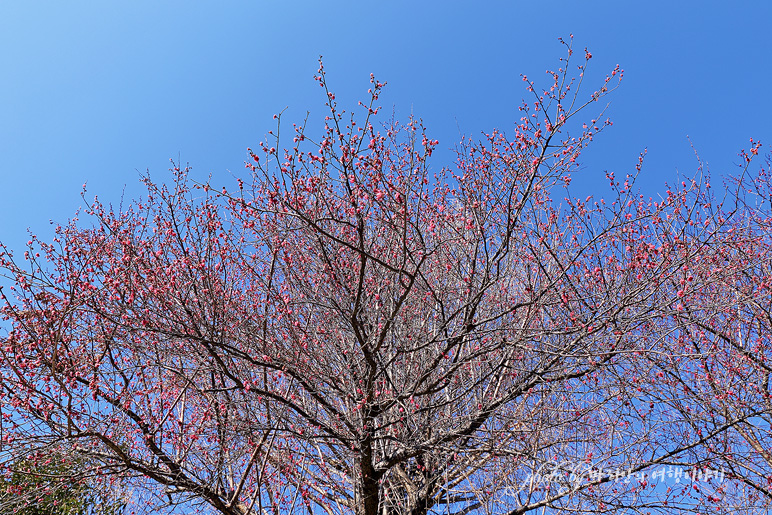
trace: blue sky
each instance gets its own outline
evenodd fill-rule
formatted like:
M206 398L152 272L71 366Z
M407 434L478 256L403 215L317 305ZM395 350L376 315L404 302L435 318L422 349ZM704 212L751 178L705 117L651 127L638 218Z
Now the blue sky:
M583 158L582 188L602 184L605 169L620 175L633 169L639 152L648 147L641 188L648 196L663 190L664 183L694 172L697 166L687 135L716 177L732 172L750 137L770 143L770 24L772 3L703 1L469 2L224 1L40 2L0 2L0 240L19 251L29 228L47 239L51 233L50 219L64 224L82 204L80 189L87 182L89 195L113 203L142 194L137 172L147 170L158 180L168 179L169 158L190 163L197 178L212 174L215 182L228 182L229 172L242 175L247 146L255 146L274 125L272 115L287 107L286 122L324 116L323 94L312 78L322 53L331 85L344 108L365 99L370 72L388 83L381 104L404 120L411 111L422 119L441 149L452 149L461 134L476 136L495 127L506 130L513 127L524 91L521 72L547 85L543 72L565 54L557 39L573 34L576 48L588 47L594 56L588 78L593 86L619 62L626 75L608 113L615 125L597 140ZM436 152L435 167L453 164L451 152Z

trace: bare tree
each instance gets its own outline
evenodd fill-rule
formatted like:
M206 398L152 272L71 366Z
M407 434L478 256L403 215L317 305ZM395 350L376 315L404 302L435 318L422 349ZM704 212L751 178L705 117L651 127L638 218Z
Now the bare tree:
M654 331L662 320L680 320L671 285L703 248L686 251L668 236L690 226L703 198L688 188L658 203L644 201L633 192L634 173L619 181L609 174L610 199L574 198L568 189L580 152L608 122L577 119L614 89L622 71L617 67L585 102L579 91L590 54L586 52L575 76L569 50L545 91L525 79L533 99L520 107L522 118L509 136L499 130L459 146L456 170L432 170L429 164L435 145L418 121L375 126L381 84L374 79L363 122L339 110L321 67L318 77L331 109L320 140L295 127L293 146L283 151L280 138L249 153L251 178L232 190L192 185L179 166L171 188L147 182L149 197L118 213L95 201L86 212L97 222L91 229L74 223L59 229L52 245L33 240L22 264L7 251L0 254L0 267L16 284L2 292L11 329L2 339L3 453L55 443L100 464L100 476L134 486L152 506L205 505L223 514L314 513L370 515L448 513L522 513L542 509L589 512L692 509L706 500L652 490L644 472L686 458L750 416L748 411L726 413L720 424L692 433L693 414L679 409L680 392L659 375L658 360L668 360L666 373L677 374L677 355L667 355L666 344L677 332Z
M768 177L769 162L756 174L751 173L749 164L761 145L751 140L751 150L742 152L742 170L738 177L729 181L727 196L720 202L706 197L702 203L718 210L721 224L711 226L710 218L696 216L694 221L705 220L692 225L709 229L710 238L684 237L682 247L697 255L671 283L678 306L662 319L659 329L667 331L664 339L686 356L678 370L669 372L671 384L682 392L679 409L690 418L694 433L708 434L736 420L720 437L692 450L686 458L697 475L707 476L710 470L720 470L727 481L705 485L710 491L709 500L722 506L734 506L734 512L766 513L772 500L770 485L772 459L770 455L770 425L771 421L769 343L772 332L770 313L770 281L772 266L769 256L770 244L770 185Z

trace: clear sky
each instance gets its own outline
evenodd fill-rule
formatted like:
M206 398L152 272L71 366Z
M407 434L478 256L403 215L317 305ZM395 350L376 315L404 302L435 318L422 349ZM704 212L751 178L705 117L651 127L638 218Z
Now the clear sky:
M573 34L576 49L588 47L594 56L588 78L598 81L618 62L626 70L622 86L613 96L609 114L616 125L601 135L584 158L583 185L601 184L606 169L621 175L633 169L639 152L648 147L641 188L652 196L680 172L689 176L697 166L687 135L716 177L733 171L750 137L770 143L770 77L772 2L682 1L401 1L136 1L126 2L6 0L0 4L0 240L20 251L28 227L45 238L51 234L49 220L64 223L81 206L80 189L87 182L89 195L113 203L142 194L137 172L147 170L158 180L168 179L169 158L190 163L197 178L212 174L215 182L243 172L247 146L255 146L274 125L272 115L287 107L285 121L324 115L323 94L312 78L322 53L331 85L344 108L365 99L370 72L388 83L381 103L404 120L411 111L422 119L443 150L453 148L461 133L474 136L498 126L506 131L517 120L517 107L525 94L521 72L547 85L543 72L565 54L557 39ZM435 167L453 164L450 151L436 153Z

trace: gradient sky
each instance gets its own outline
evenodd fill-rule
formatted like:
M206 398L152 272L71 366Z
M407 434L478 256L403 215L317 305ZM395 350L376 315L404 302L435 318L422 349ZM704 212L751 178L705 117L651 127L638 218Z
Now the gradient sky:
M664 190L664 183L695 172L697 165L689 138L715 177L733 173L750 136L770 144L770 66L772 1L573 1L569 2L461 1L219 1L46 2L0 1L0 240L13 249L22 249L27 228L49 240L52 220L64 224L83 203L79 195L83 183L88 183L88 196L114 203L140 195L139 172L148 170L156 180L168 180L169 158L191 164L198 179L213 174L213 183L228 182L229 173L242 174L247 147L256 145L274 125L272 115L287 107L283 120L300 123L308 110L312 117L324 117L323 93L313 80L319 54L324 55L329 81L342 107L351 108L366 97L370 72L388 83L380 104L403 120L412 112L423 121L444 152L435 153L434 167L452 165L452 149L462 133L474 137L493 128L510 129L518 117L517 108L525 93L520 73L548 85L545 69L556 67L564 52L557 40L573 34L575 48L589 47L594 56L588 76L593 87L619 62L626 74L608 112L615 125L596 140L583 159L582 188L603 183L605 169L621 175L633 169L640 151L649 148L640 187L648 196Z

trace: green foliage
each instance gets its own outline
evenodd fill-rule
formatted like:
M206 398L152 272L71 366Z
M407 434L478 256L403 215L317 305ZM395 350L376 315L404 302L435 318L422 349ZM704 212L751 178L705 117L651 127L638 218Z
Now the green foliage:
M120 515L124 511L125 503L102 491L84 477L85 464L81 461L66 458L61 455L55 454L51 456L20 459L12 463L7 469L6 475L0 482L0 512L18 515Z

